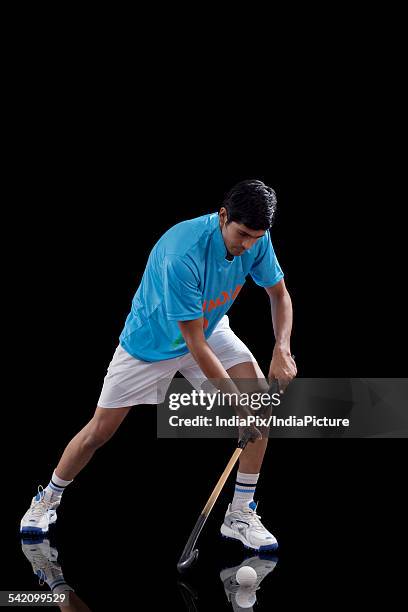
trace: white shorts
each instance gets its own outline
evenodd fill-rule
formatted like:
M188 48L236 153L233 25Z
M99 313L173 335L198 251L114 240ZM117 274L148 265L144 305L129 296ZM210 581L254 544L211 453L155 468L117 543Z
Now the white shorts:
M109 408L129 407L140 404L157 404L163 400L172 379L178 371L199 390L200 385L207 379L190 353L176 358L154 362L147 362L136 359L124 350L119 343L106 374L98 403L98 407ZM226 370L240 363L251 361L256 362L255 358L246 346L235 334L229 326L229 317L225 314L208 340L208 343Z

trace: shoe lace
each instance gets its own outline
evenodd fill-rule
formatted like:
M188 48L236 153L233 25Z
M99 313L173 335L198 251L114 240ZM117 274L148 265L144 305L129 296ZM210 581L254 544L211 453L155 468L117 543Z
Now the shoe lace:
M248 518L252 527L256 530L261 531L265 529L261 522L261 516L257 514L255 510L249 509Z
M43 586L47 579L56 577L61 573L61 567L57 563L52 561L41 553L35 555L32 564L34 572L38 575L39 583L40 586Z
M34 504L31 512L34 517L40 517L43 513L49 509L49 504L45 498L44 490L42 486L40 484L38 487L38 494L40 494L40 500L39 500Z

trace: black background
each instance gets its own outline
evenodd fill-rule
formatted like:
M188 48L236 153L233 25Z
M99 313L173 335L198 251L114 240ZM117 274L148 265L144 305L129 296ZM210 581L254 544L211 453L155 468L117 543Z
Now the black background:
M1 588L34 589L37 583L19 549L18 523L39 483L46 485L66 443L91 418L107 368L150 251L164 231L179 221L217 210L226 191L240 179L256 177L277 189L279 208L271 236L294 304L293 350L300 375L311 377L389 377L405 375L400 332L403 311L400 300L403 277L397 267L401 259L396 176L400 167L389 140L394 130L392 113L384 112L374 78L359 85L359 77L324 71L324 81L299 59L285 82L270 82L265 74L234 81L229 73L211 90L199 79L171 80L165 66L149 83L107 66L95 74L89 68L68 77L64 70L29 81L30 103L20 97L14 111L15 136L10 152L13 170L14 245L8 260L12 281L13 341L11 410L4 422L5 475L13 492L7 499L7 560ZM259 484L260 515L281 543L279 563L258 597L261 604L283 610L295 604L346 604L356 595L361 601L388 599L397 588L405 518L402 440L272 440ZM56 531L65 576L93 610L148 598L157 606L184 606L176 588L176 562L198 514L234 448L230 441L188 441L156 440L154 406L135 407L112 440L95 457L65 494ZM198 588L201 608L228 609L217 573L224 566L240 563L245 556L237 544L219 542L218 530L233 487L230 481L212 513L200 542L200 562L190 581ZM248 344L266 374L274 342L266 292L248 282L229 314L232 328Z

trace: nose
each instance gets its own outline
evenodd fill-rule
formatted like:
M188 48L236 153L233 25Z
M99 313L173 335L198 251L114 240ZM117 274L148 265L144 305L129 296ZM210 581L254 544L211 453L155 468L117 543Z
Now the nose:
M248 238L249 239L245 239L242 244L242 247L247 250L248 249L254 244L256 240Z

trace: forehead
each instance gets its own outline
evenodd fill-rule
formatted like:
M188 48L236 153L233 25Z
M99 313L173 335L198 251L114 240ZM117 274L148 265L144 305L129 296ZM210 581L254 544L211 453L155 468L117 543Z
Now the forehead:
M249 228L243 224L241 224L236 222L232 222L231 225L233 225L235 230L236 229L240 231L244 232L253 238L259 238L265 235L266 231L267 230L254 230Z

